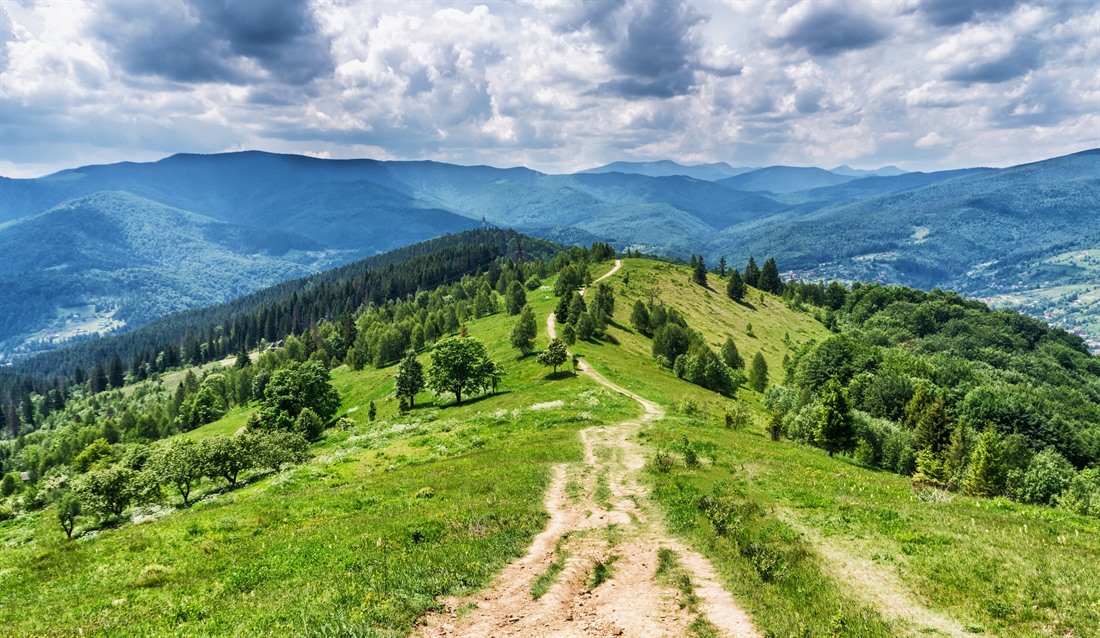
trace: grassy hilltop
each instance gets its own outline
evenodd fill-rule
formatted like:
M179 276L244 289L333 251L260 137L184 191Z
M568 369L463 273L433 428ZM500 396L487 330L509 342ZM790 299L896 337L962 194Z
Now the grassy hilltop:
M583 375L555 374L507 345L514 318L501 313L468 323L469 336L481 340L507 373L499 393L452 406L423 392L411 412L399 415L391 381L396 368L335 369L331 377L343 400L339 412L355 425L329 432L311 449L311 461L276 474L253 473L235 490L204 482L192 507L151 509L134 521L66 541L52 508L0 524L0 628L13 635L256 635L260 634L404 636L441 596L465 596L485 587L506 563L520 556L547 521L543 500L552 464L581 461L580 429L636 417L640 406ZM911 489L909 478L862 467L850 459L786 440L769 441L762 396L743 387L730 399L680 380L651 357L651 341L628 326L634 300L656 298L678 310L715 350L731 336L747 361L760 351L769 367L769 383L782 382L784 356L831 333L807 311L794 310L772 295L751 290L742 305L725 298L723 281L712 275L710 290L692 284L684 266L630 258L608 281L617 297L608 340L577 343L571 350L608 379L663 406L668 414L638 435L653 463L642 474L671 530L713 561L725 584L764 634L780 636L894 636L914 635L1083 636L1100 632L1100 521L1053 509ZM539 321L538 349L546 346L545 318L557 304L550 283L527 295ZM234 432L245 424L251 406L183 435L196 438ZM723 416L740 404L749 409L748 425L726 429ZM371 400L379 407L374 422L366 416ZM609 270L610 263L592 266L593 277Z

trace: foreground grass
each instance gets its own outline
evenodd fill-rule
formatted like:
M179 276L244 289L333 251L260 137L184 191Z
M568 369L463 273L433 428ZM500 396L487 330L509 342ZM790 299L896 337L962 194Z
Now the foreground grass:
M353 371L341 367L332 374L344 402L340 412L356 422L348 431L332 431L314 447L311 462L276 475L252 474L243 487L230 491L208 481L198 491L199 502L187 509L162 508L149 512L148 522L86 532L70 543L59 530L52 509L0 525L0 633L16 635L304 635L405 636L420 615L436 607L436 597L469 594L487 585L502 566L520 555L546 522L543 500L552 464L582 459L577 430L637 415L637 404L605 391L586 378L563 375L551 380L531 356L521 359L505 344L513 319L498 315L470 324L470 335L483 340L509 373L501 393L452 406L419 396L416 410L401 416L391 398L393 369ZM234 410L225 419L188 433L195 438L235 431L247 418L248 410ZM378 419L370 422L365 409L372 399L379 405ZM537 307L552 304L547 294L533 300Z

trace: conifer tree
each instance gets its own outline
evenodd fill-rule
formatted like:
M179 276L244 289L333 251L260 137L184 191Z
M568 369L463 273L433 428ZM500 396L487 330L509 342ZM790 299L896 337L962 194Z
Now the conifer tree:
M575 326L580 318L588 309L583 297L578 292L574 292L568 309L567 323Z
M643 301L637 300L633 307L631 315L631 323L638 332L646 335L650 335L650 315Z
M722 345L721 354L722 359L727 366L733 370L740 370L744 368L744 361L740 355L735 344L731 338L728 336L726 342Z
M508 287L506 295L506 302L508 314L513 316L519 314L524 306L527 304L526 293L522 285L517 281L513 281Z
M693 270L692 281L698 285L706 287L707 285L707 273L704 260L701 255L696 259L693 254L693 263L692 268Z
M845 451L851 448L855 435L851 417L843 389L834 377L826 382L819 404L815 410L815 424L814 439L820 445L832 456L838 451Z
M758 351L752 360L749 372L749 387L758 392L763 392L767 385L768 367L761 353Z
M721 256L717 267L717 274L721 277L725 277L727 269L727 264L724 256Z
M994 496L1002 491L1004 482L1001 444L997 434L991 426L985 430L979 437L970 458L970 464L965 478L963 482L963 491L968 494L979 496Z
M727 294L730 299L740 303L743 299L745 294L745 283L737 269L730 269L730 278L727 287Z
M779 277L777 266L774 258L768 258L765 263L760 273L758 288L767 292L775 294L781 294L783 289L783 284Z
M755 261L753 256L750 256L743 275L744 283L749 286L758 287L760 274L760 270Z

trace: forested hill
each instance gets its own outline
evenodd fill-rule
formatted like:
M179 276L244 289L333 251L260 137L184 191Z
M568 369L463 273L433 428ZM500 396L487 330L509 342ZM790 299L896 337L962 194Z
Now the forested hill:
M318 274L277 284L227 303L167 315L133 332L94 340L38 356L17 365L7 377L29 376L40 382L47 377L72 374L78 367L90 372L94 365L104 366L117 354L133 372L156 370L185 363L199 363L257 347L261 340L274 341L287 334L304 332L321 320L335 321L373 303L377 305L490 269L497 259L548 260L566 248L508 230L488 229L447 235L362 260Z
M174 156L154 163L82 167L35 179L0 179L0 246L11 246L28 266L17 280L32 283L16 326L0 322L0 356L12 361L113 321L130 330L168 311L222 300L276 281L278 269L311 271L488 222L549 240L579 244L601 243L679 258L701 253L712 266L721 257L740 263L750 255L770 255L805 277L950 288L1056 322L1100 342L1100 295L1095 288L1100 242L1100 150L1095 149L1015 167L862 176L842 169L767 167L712 181L694 178L675 166L615 166L621 170L662 173L656 176L616 171L555 176L520 167L504 169L420 161L330 160L256 152ZM137 263L137 252L120 249L114 235L61 227L81 220L57 214L59 236L80 236L83 260L62 264L39 262L25 240L28 219L51 207L71 209L74 198L85 209L112 203L111 219L122 225L172 235L152 238L161 243L195 238L193 223L152 224L165 208L204 216L203 268L198 277L184 278L155 260ZM115 282L128 280L136 270L158 289L127 297ZM242 227L255 242L223 259ZM73 314L96 319L91 325L71 326ZM211 285L187 286L190 281L211 281ZM97 254L113 257L96 263Z

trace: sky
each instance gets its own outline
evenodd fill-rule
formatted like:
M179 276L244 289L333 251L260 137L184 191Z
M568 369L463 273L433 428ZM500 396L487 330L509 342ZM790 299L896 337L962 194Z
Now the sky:
M1005 0L726 1L610 0L595 2L452 2L240 1L48 2L0 0L0 176L31 177L85 164L156 160L178 152L205 153L252 149L336 158L429 159L468 165L525 166L548 172L570 172L615 161L727 162L735 166L804 165L872 168L891 164L910 170L1013 165L1100 146L1100 0L1034 3Z

